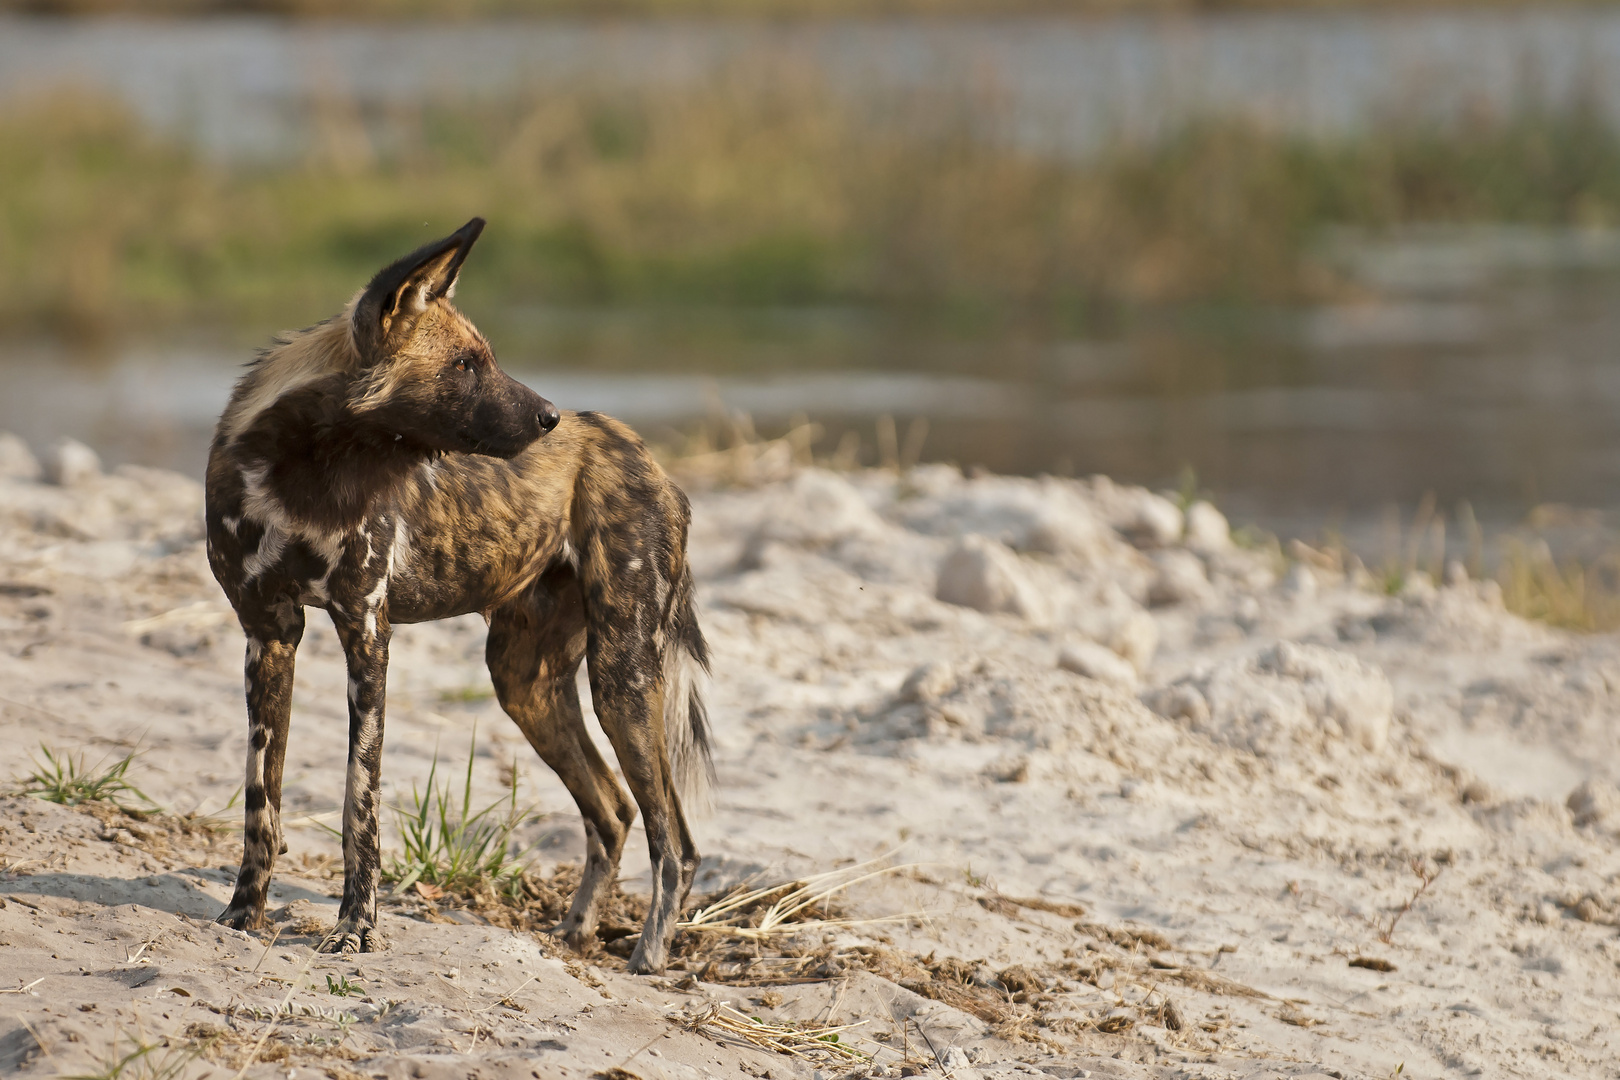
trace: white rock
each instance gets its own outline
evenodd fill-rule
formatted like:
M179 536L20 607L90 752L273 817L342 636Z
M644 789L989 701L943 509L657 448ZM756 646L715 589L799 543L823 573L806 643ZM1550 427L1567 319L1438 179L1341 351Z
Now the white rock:
M1393 690L1382 672L1347 654L1320 646L1284 642L1251 658L1236 660L1196 673L1144 695L1145 702L1162 716L1182 719L1219 742L1269 757L1286 754L1291 743L1346 739L1374 752L1382 749L1387 742L1393 709Z
M7 478L25 480L38 480L42 474L41 465L21 438L13 434L0 432L0 478Z
M1104 643L1132 664L1139 674L1145 674L1152 664L1160 639L1160 633L1157 622L1149 613L1138 608L1128 614L1118 622Z
M1179 508L1169 500L1145 490L1138 489L1133 492L1130 512L1123 522L1121 529L1134 543L1144 547L1166 546L1178 542L1182 537L1184 529L1183 515Z
M941 1054L940 1063L947 1072L952 1070L969 1066L971 1062L966 1051L962 1048L957 1046L947 1046Z
M942 661L932 661L916 668L905 679L899 691L900 700L908 702L931 703L947 695L957 684L956 676L950 665Z
M895 510L906 527L928 535L956 537L967 534L979 534L995 539L1018 551L1030 551L1096 562L1122 546L1117 536L1096 515L1078 485L1058 480L1035 481L1008 477L987 477L964 482L935 496L903 500Z
M980 535L969 535L961 538L944 559L937 581L936 599L988 613L1009 613L1019 615L1034 622L1045 622L1050 616L1050 608L1045 598L1030 581L1016 554L1002 544Z
M1602 779L1588 779L1571 791L1565 803L1573 816L1575 825L1579 827L1602 827L1612 828L1620 826L1620 791L1612 784Z
M1156 566L1156 574L1149 587L1148 598L1153 605L1165 605L1205 599L1211 594L1212 589L1204 563L1195 553L1181 549L1168 549L1154 553L1153 560Z
M1230 527L1226 517L1211 503L1201 500L1190 505L1185 514L1185 531L1184 542L1187 547L1201 554L1211 554L1224 551L1231 547Z
M1072 505L1051 505L1042 509L1030 524L1020 544L1021 549L1056 555L1072 555L1091 560L1098 559L1107 548L1102 528L1095 518Z
M940 463L919 463L905 473L904 484L911 493L926 497L941 497L957 490L967 482L958 466Z
M1303 562L1296 562L1291 567L1280 585L1281 592L1296 603L1308 602L1316 597L1318 590L1318 582L1314 571Z
M1057 664L1061 668L1129 692L1134 692L1138 682L1138 672L1130 662L1112 650L1096 643L1083 641L1066 644L1059 654Z
M1090 478L1089 485L1092 505L1108 524L1139 547L1157 547L1177 543L1182 539L1184 528L1183 514L1174 502L1141 488L1116 485L1106 477L1099 476Z
M1142 780L1138 778L1127 778L1121 781L1118 791L1120 798L1130 801L1143 801L1149 793L1148 785Z
M1178 682L1152 691L1144 696L1145 701L1154 711L1167 718L1184 720L1196 728L1202 728L1210 718L1209 703L1196 683Z
M1437 593L1437 589L1432 578L1425 571L1414 571L1405 578L1400 591L1400 596L1405 599L1424 601L1433 599Z
M1108 582L1094 593L1073 615L1073 627L1086 637L1106 646L1130 662L1139 674L1145 675L1151 665L1160 640L1160 633L1157 621L1114 582Z
M98 455L86 445L70 438L65 438L58 442L48 453L44 464L46 477L52 483L66 487L76 486L102 475L101 462Z
M1319 720L1338 722L1344 736L1372 751L1381 750L1386 743L1393 710L1393 690L1386 676L1380 671L1345 653L1319 646L1283 642L1262 654L1256 661L1257 670L1294 681L1303 691L1308 711Z
M824 545L855 537L882 535L889 527L853 486L839 474L823 469L802 469L785 485L782 493L756 534L755 542L776 541L802 545Z

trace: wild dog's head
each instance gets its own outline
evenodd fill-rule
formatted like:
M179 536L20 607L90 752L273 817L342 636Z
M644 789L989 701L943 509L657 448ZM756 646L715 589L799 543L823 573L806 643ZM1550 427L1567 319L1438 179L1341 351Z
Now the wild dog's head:
M554 405L502 371L486 338L449 302L463 263L486 222L475 217L452 235L419 249L378 272L353 307L351 333L361 367L348 401L352 410L400 437L430 451L475 453L504 458L514 457L556 426L560 417Z

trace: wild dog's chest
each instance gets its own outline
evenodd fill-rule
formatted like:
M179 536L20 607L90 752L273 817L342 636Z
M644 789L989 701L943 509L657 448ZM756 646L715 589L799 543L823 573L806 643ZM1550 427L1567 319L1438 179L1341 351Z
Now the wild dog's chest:
M380 608L387 596L389 582L405 544L403 524L392 511L371 515L350 529L324 529L294 520L274 506L241 498L208 506L208 550L212 571L235 605L288 600L356 618Z

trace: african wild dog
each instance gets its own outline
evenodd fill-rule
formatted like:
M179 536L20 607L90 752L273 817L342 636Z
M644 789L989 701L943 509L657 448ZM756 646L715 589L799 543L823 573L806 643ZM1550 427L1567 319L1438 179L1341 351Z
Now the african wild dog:
M337 926L326 949L368 951L380 944L375 932L381 754L390 626L479 612L488 620L487 662L501 706L574 795L585 822L588 860L570 911L556 931L577 948L592 938L638 804L651 850L654 897L629 967L640 973L661 971L699 859L676 790L698 788L712 776L705 716L694 678L708 665L685 554L690 505L627 427L599 413L563 413L499 369L489 343L449 301L458 273L484 222L478 220L382 269L342 315L279 341L250 364L218 424L206 473L209 560L247 635L245 678L249 723L243 860L232 901L219 920L238 929L262 925L274 858L286 851L279 811L297 649L309 605L328 610L342 643L349 673L349 749L343 823L345 881ZM574 677L583 659L598 716L636 801L628 800L585 729Z

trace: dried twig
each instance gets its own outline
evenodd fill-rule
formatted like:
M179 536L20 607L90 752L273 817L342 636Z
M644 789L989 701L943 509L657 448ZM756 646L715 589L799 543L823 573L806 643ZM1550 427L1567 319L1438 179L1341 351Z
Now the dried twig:
M486 1012L500 1006L513 1007L512 996L535 980L538 976L531 975L516 987L502 994L493 1002L476 1011L480 1013Z
M143 954L158 941L161 934L156 934L143 943L132 952L126 949L126 958L125 963L134 964L145 962L142 958Z
M16 988L0 990L0 994L30 994L33 996L39 996L33 993L32 988L45 980L45 975L29 983L20 986Z
M49 1047L38 1032L28 1020L19 1014L17 1018L44 1054L54 1063L55 1059Z
M277 926L274 933L266 945L259 959L252 970L252 973L257 973L281 934L284 930L284 926Z
M1410 868L1419 880L1419 885L1398 910L1394 912L1387 926L1381 929L1378 935L1378 941L1387 945L1392 943L1393 935L1398 924L1443 872L1444 867L1438 864L1431 869L1425 859L1414 856L1409 863Z

